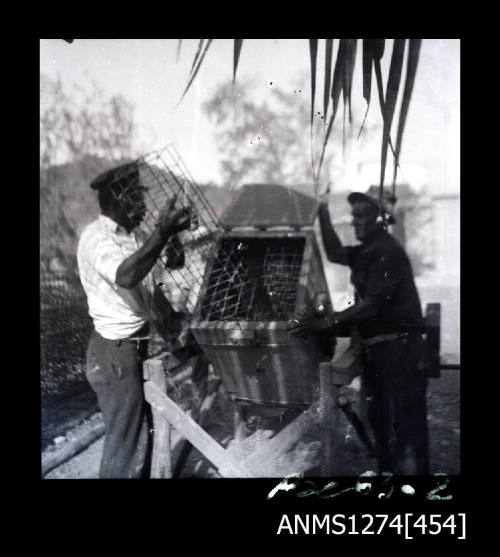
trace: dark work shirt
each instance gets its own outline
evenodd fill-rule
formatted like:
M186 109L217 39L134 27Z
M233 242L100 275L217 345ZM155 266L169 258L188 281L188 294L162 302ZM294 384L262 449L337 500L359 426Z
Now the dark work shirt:
M352 272L351 281L355 289L357 299L365 300L376 304L378 308L377 318L359 323L358 328L363 339L376 335L413 330L423 330L424 324L419 296L415 284L411 264L405 251L395 238L385 231L381 231L367 243L355 246L346 246L342 248Z

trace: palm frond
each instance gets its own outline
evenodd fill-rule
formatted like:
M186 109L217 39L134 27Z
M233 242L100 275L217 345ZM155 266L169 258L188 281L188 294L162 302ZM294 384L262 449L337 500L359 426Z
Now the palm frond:
M191 76L185 89L178 104L180 104L190 87L198 72L200 68L207 51L213 39L207 39L207 43L205 44L204 49L200 57L199 58L198 63L195 68L193 63L191 74ZM200 39L200 45L201 47L201 42L205 39ZM195 61L198 56L198 51L195 59Z
M351 98L352 88L352 84L357 48L357 39L346 39L346 50L343 77L343 96L344 102L347 106L349 111L349 123L352 123Z
M383 55L385 47L385 39L363 39L363 96L367 104L365 115L358 134L358 140L364 127L364 126L369 109L371 96L371 85L372 71L375 60L380 61ZM378 64L379 74L380 76L380 64Z
M390 133L401 77L404 53L406 39L394 39L393 49L392 54L386 90L386 96L383 113L383 130L382 145L381 162L380 185L380 197L382 200L385 173L385 169L387 157L387 151L390 139Z
M311 70L311 100L310 123L311 147L311 161L313 177L315 173L313 146L313 125L314 109L315 101L316 79L316 69L317 55L318 39L309 39L310 56Z
M197 49L190 71L189 78L192 76L194 68L195 68L202 50L205 39L199 39L199 41Z
M390 134L400 86L406 39L394 39L388 79L385 93L381 69L381 62L385 49L385 39L363 39L363 96L367 105L358 138L363 130L371 100L372 70L375 71L379 102L383 121L383 131L381 155L380 194L382 197L388 147L394 156L393 190L397 174L398 160L400 155L403 135L417 69L421 39L410 39L406 78L398 124L396 149L394 149ZM343 149L345 145L345 122L346 110L349 110L349 123L353 123L351 106L353 79L357 48L357 39L340 39L335 65L332 73L333 45L335 39L325 39L325 71L324 80L323 117L328 124L325 132L318 166L315 170L313 141L314 137L314 116L316 89L316 75L318 39L309 39L311 71L311 109L310 113L311 153L311 162L314 181L318 183L327 145L339 106L341 91L343 95L344 106L343 117ZM184 98L200 68L212 39L200 39L190 72L187 85L179 102ZM233 80L234 86L243 40L245 39L234 39ZM328 119L328 113L330 96L332 100L331 114ZM179 39L177 55L179 56L182 40Z
M327 121L327 117L330 95L330 91L332 67L333 40L334 39L325 39L325 65L324 88L324 101L323 105L325 126ZM326 127L325 130L326 133Z
M378 91L379 103L383 120L384 120L385 116L385 99L382 75L381 68L381 58L383 54L384 50L384 46L379 43L376 46L375 55L373 59L373 64L375 72L377 88ZM388 140L388 144L395 159L395 164L399 166L398 158L396 155L392 142L391 138L389 133ZM378 41L385 42L385 39L375 39Z
M343 88L344 70L347 50L346 47L346 39L340 39L333 75L331 92L332 104L332 111L323 143L318 167L314 176L315 182L318 182L326 148L336 115L340 98L340 94Z
M176 63L179 61L181 48L183 40L184 39L178 39L178 42L176 54Z
M337 111L340 98L340 94L343 88L344 78L344 69L346 61L347 49L346 39L340 39L338 52L334 69L331 94L332 100L332 112L331 119L332 123L335 118Z
M421 39L409 39L409 49L407 61L407 66L404 90L403 95L398 124L396 143L395 154L393 180L393 195L395 195L395 186L399 156L401 151L402 141L408 111L413 89L418 62L421 44Z
M234 48L233 69L233 83L234 85L239 59L240 54L242 46L243 40L243 39L234 39Z

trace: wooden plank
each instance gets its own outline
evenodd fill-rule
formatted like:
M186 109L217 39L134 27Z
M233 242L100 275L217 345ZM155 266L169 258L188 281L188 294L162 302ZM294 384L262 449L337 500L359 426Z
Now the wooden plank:
M160 378L160 371L164 375L168 372L169 376L168 387L169 389L172 385L177 386L182 383L191 378L193 371L193 367L190 362L191 358L185 361L181 362L168 352L165 352L155 357L145 360L143 367L143 374L144 380L151 380L151 373L156 378ZM172 376L169 375L173 372L177 372Z
M171 448L171 428L169 423L153 406L152 410L154 431L151 470L151 478L172 478ZM145 384L145 389L147 384L154 384L159 391L166 394L167 384L164 368L164 363L168 363L168 359L151 359L144 362L144 374L150 379Z
M174 427L218 469L222 476L238 478L249 478L253 475L249 467L240 463L206 432L188 415L156 386L151 381L145 384L145 391L146 399L157 412L170 422L170 424Z
M171 427L168 421L156 412L153 411L154 433L154 437L151 470L151 478L158 479L165 479L172 478L171 443Z
M339 421L338 416L338 407L336 403L339 387L333 383L333 377L332 368L329 363L320 363L320 403L319 401L322 448L321 467L322 476L331 477L334 471L335 441L338 434Z
M243 465L258 473L259 477L266 477L266 468L271 462L282 454L303 436L305 432L317 422L317 407L311 406L283 429L244 460Z
M189 364L189 360L181 363L168 352L163 352L156 357L148 359L144 363L143 372L144 378L157 386L162 393L166 394L168 389L172 388L191 378L193 371L193 366ZM172 465L172 455L174 448L172 444L170 423L165 418L152 407L154 435L153 442L151 473L151 478L173 478ZM183 367L187 368L167 380L167 372L169 371L182 369ZM181 455L187 454L187 449L181 449Z
M352 338L351 343L343 353L335 356L333 360L330 364L330 373L332 373L331 382L336 385L348 385L352 382L354 378L360 375L362 371L361 354L361 346L354 343Z
M358 415L352 407L351 403L348 397L340 394L337 399L337 403L344 413L349 421L355 429L360 439L368 450L370 456L374 458L376 457L375 447L364 424Z
M87 448L92 443L101 437L105 432L105 427L102 421L95 425L88 431L79 437L64 444L62 448L58 450L50 452L42 456L42 477L46 476L50 471L66 462Z
M192 413L193 418L202 428L207 415L217 395L221 383L221 379L217 379L210 392L206 393L199 408ZM193 445L183 438L181 447L173 475L174 478L178 477L184 465L188 458Z
M150 381L153 376L156 380L159 376L159 370L163 371L163 366L164 358L151 358L144 361L143 366L143 377L145 381Z

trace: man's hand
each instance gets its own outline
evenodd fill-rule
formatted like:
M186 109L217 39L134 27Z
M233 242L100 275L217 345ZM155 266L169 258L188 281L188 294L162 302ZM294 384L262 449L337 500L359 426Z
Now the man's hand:
M287 330L291 333L297 336L302 337L329 329L332 326L328 317L319 315L314 311L307 310L296 314L293 318L288 321Z
M119 266L116 272L116 284L121 287L128 289L135 288L139 282L143 279L152 268L157 260L169 239L179 232L190 227L192 213L190 208L175 209L176 195L167 204L164 210L161 211L154 231L141 247L123 261Z
M190 227L192 212L192 208L188 207L177 209L175 207L177 196L176 194L167 204L164 210L161 211L159 216L158 223L162 235L165 239L172 234L180 232Z

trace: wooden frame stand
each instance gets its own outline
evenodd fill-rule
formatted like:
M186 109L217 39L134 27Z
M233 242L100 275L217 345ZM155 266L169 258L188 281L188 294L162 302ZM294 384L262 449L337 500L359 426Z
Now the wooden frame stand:
M321 363L319 372L320 378L318 394L312 404L277 433L259 430L245 438L242 432L242 416L239 409L235 413L235 445L225 448L202 428L203 414L207 412L221 386L220 382L207 394L200 407L197 420L182 409L167 393L166 373L169 369L170 355L164 354L144 362L145 396L152 409L154 428L152 470L151 477L156 478L173 478L173 473L171 433L173 428L211 463L222 477L241 478L269 477L269 470L275 460L299 441L310 428L316 426L321 428L321 472L323 476L332 476L334 471L334 458L339 419L338 392L340 385L346 382L341 378L335 377L330 363ZM189 373L182 372L174 377L174 381L180 382L189 378ZM301 472L293 469L290 473Z

